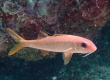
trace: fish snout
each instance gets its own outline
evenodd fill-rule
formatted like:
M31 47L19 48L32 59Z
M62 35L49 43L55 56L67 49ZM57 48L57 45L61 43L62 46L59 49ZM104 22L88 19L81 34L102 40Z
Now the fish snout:
M95 46L93 47L91 47L91 51L92 53L96 51L97 49L97 47Z

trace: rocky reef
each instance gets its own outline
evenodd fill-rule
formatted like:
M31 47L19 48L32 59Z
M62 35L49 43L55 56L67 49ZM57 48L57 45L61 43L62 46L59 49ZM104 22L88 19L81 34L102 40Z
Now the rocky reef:
M3 51L5 51L7 48L7 52L4 54L7 56L6 54L12 47L16 42L12 40L9 34L7 34L7 32L5 30L7 27L12 29L25 39L30 40L37 39L40 29L49 35L60 33L82 36L88 38L92 40L93 38L97 33L99 29L100 28L105 25L106 22L109 21L110 17L110 2L107 0L23 0L25 1L17 0L16 1L10 0L0 0L0 31L1 29L0 35L2 36L0 40L0 52ZM43 56L39 54L40 52L41 51L32 49L28 48L30 49L24 49L20 51L15 55L12 57L19 57L24 59L27 60L38 60L43 58ZM45 56L48 57L54 57L55 53L52 54ZM30 55L34 57L32 59L27 54L29 53L34 53ZM29 51L31 50L32 52ZM37 59L36 57L37 54Z

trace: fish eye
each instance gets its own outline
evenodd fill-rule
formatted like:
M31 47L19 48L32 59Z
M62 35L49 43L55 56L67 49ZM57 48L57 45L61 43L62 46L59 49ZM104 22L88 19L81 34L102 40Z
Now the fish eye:
M87 47L87 43L81 43L81 45L84 49L85 48Z

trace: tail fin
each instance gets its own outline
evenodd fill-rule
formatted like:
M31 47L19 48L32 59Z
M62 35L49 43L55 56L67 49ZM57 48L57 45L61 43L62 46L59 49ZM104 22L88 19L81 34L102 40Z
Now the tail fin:
M17 34L12 30L8 28L6 29L11 36L18 44L15 44L14 46L10 51L8 55L9 56L13 55L14 54L18 51L24 47L23 41L26 41L24 39Z

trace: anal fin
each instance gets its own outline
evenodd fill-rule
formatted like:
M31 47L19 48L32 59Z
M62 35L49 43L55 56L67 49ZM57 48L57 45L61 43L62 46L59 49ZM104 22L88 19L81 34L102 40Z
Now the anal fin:
M62 54L63 59L64 61L64 65L68 64L72 56L72 53L70 53L66 52Z
M49 51L41 50L40 50L43 56L44 56L48 55Z

